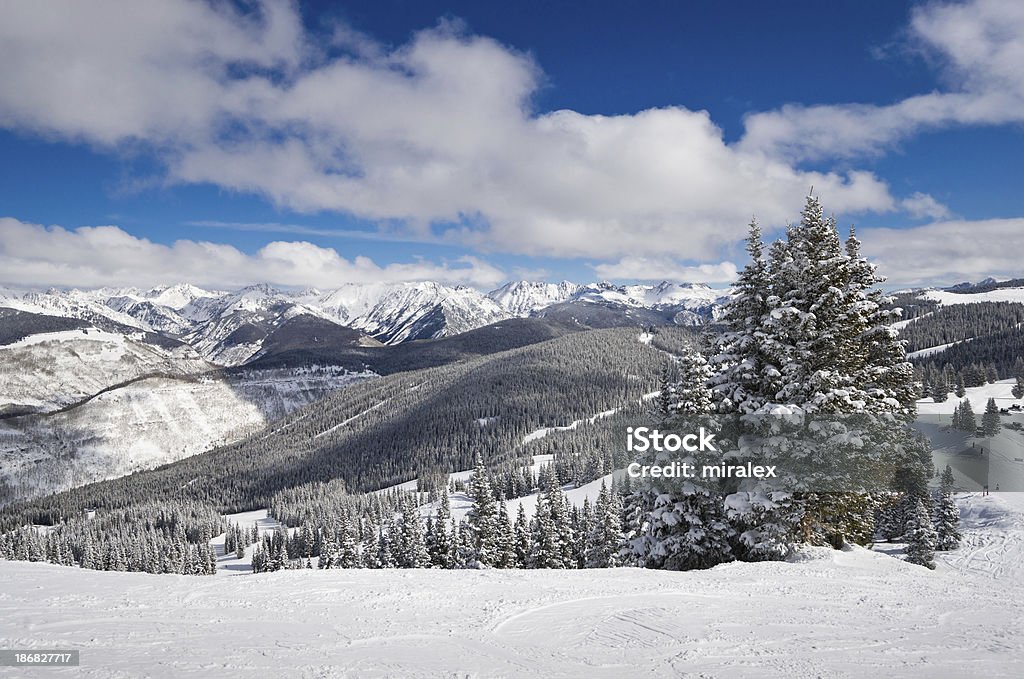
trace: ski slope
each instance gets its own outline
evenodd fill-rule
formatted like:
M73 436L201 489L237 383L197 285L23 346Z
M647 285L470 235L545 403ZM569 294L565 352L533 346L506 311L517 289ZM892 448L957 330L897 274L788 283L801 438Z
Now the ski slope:
M1012 389L1015 383L1015 379L1004 379L994 383L965 388L965 397L971 401L973 411L979 415L983 413L989 398L994 398L999 408L1008 408L1015 404L1024 406L1024 400L1013 398ZM922 415L930 415L941 414L952 415L962 399L951 393L945 402L936 403L931 397L923 398L917 401L917 412Z
M792 563L728 564L707 571L665 572L630 569L562 571L303 570L224 578L85 571L38 563L0 562L0 648L80 649L81 668L39 670L0 668L0 676L151 677L263 676L268 677L672 677L676 676L745 677L1018 677L1024 652L1024 635L1020 634L1024 596L1024 494L962 496L965 548L939 557L938 570L930 571L873 551L812 549Z

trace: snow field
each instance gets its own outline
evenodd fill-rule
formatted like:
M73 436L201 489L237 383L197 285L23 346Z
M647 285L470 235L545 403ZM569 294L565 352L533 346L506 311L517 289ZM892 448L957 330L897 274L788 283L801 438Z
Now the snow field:
M1018 677L1024 645L1020 627L1024 597L1024 494L961 496L965 538L962 550L938 555L938 570L930 571L869 550L808 549L793 563L732 563L704 571L669 572L628 569L569 571L301 570L228 578L85 571L38 563L0 562L0 646L8 648L80 648L82 667L46 670L47 676L116 677L282 676L299 677L617 677L629 676L928 677ZM24 669L2 668L0 676L26 676Z

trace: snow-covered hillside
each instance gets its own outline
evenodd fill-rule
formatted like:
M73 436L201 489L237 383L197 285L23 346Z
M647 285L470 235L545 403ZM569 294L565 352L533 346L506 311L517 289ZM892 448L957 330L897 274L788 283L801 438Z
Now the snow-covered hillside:
M956 292L951 290L941 290L933 289L923 292L924 297L935 301L944 306L948 305L978 303L983 302L1011 302L1024 303L1024 287L1016 287L1014 288L999 288L983 292L969 293Z
M81 666L72 670L46 670L54 675L179 677L224 674L235 676L567 677L678 676L737 677L759 676L796 677L1018 677L1024 644L1019 628L1024 579L1024 494L961 497L965 545L958 551L938 555L938 570L931 571L861 547L841 552L823 548L807 550L793 563L731 563L703 571L671 572L634 569L559 571L303 570L224 578L93 571L28 562L0 562L0 641L8 648L81 650ZM24 670L0 667L0 676L23 676Z
M207 377L199 379L150 378L114 389L65 412L0 420L0 481L7 484L10 497L0 493L0 502L26 498L158 466L237 440L294 410L354 382L375 376L371 373L350 374L333 370L313 371L269 370L253 371L230 379Z
M109 387L146 375L160 374L175 375L190 375L208 370L212 367L189 346L163 347L145 341L141 333L129 335L87 327L73 330L34 334L7 345L0 345L0 412L50 411L79 401Z

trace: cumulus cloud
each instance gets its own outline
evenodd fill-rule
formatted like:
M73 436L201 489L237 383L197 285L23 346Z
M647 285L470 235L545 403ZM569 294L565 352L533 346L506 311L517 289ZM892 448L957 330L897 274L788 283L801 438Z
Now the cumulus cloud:
M913 217L919 218L944 219L950 217L951 213L947 206L944 205L928 194L917 192L902 200L900 204L901 208Z
M686 265L670 258L658 257L651 258L630 256L613 263L604 263L591 266L599 278L613 280L620 279L650 281L681 281L699 283L731 283L736 281L738 275L737 266L732 262L724 262L717 264Z
M864 253L877 263L881 272L888 277L890 285L917 285L946 284L966 280L978 280L987 276L1006 277L1019 277L1021 272L1020 253L1024 252L1024 218L969 221L959 220L943 221L909 229L875 228L861 230Z
M808 106L793 104L778 110L751 114L745 120L745 134L738 146L742 151L789 159L794 162L877 154L917 132L959 125L1000 124L1024 122L1024 4L1016 0L975 0L963 3L932 2L914 8L908 29L909 41L942 70L947 88L913 96L889 105L848 104Z
M918 219L950 220L949 209L925 193L894 197L885 181L866 171L807 171L800 163L877 153L921 130L968 124L995 124L1024 121L1024 4L1011 0L976 0L959 4L932 2L914 8L907 35L941 72L944 88L886 105L789 106L748 116L744 138L729 145L707 112L672 106L616 116L586 115L568 110L538 113L531 104L545 77L531 56L448 22L417 33L404 45L386 46L341 24L320 35L305 28L296 5L288 0L255 0L242 4L191 0L154 0L143 5L127 0L3 2L0 13L0 127L83 143L111 152L146 150L162 162L169 183L206 183L262 196L297 212L337 211L383 224L379 239L448 242L476 250L597 260L594 271L609 278L668 278L720 282L729 272L722 264L696 268L680 262L722 261L743 236L752 213L770 230L793 218L811 185L835 213L903 211ZM222 245L184 241L169 248L101 229L33 232L44 242L115 240L125 257L134 249L147 253L159 273L160 251L189 271L184 253L217 262L229 279L243 266L260 265L281 285L297 279L301 261L318 280L343 277L438 278L464 282L492 280L498 272L479 259L446 266L417 263L385 267L303 243L272 243L252 257ZM100 269L87 260L57 262L63 280L76 284L71 271L96 281L114 280L124 264L96 252L109 268ZM16 258L26 275L44 279L42 260L23 257ZM250 228L301 235L306 226L262 225ZM958 267L963 260L952 255L931 267Z
M288 286L336 287L349 282L390 282L430 280L481 287L493 287L507 278L504 272L479 258L466 256L449 263L436 264L424 260L380 266L364 255L346 259L335 250L300 241L273 241L250 255L228 245L181 239L168 246L136 237L115 226L82 227L74 229L25 223L11 218L0 218L0 282L28 286L75 286L79 287L128 286L146 287L183 281L215 287L232 288L259 282Z
M664 253L688 259L717 258L724 245L742 237L752 212L766 225L781 225L790 217L812 185L837 212L888 211L899 207L886 184L869 172L810 172L795 168L789 160L727 143L707 112L671 107L609 117L563 111L537 114L530 104L544 78L533 58L488 38L467 34L449 23L415 34L407 44L389 48L341 26L324 38L305 30L295 6L283 0L255 0L245 13L232 3L159 0L141 6L136 2L55 0L45 3L5 3L0 11L0 126L85 142L106 149L141 146L158 154L170 182L205 183L266 196L280 206L302 212L339 211L372 220L397 220L405 230L487 250L537 255L613 259L628 253L646 257Z

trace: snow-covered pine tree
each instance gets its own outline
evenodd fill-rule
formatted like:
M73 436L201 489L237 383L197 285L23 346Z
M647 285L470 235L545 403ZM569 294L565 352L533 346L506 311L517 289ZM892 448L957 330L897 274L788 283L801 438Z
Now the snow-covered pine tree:
M378 545L378 556L376 560L380 568L396 568L396 561L394 552L392 548L392 541L394 530L386 531L382 526L379 530L377 539Z
M322 529L325 534L322 540L321 549L318 564L318 569L328 569L338 567L338 548L334 531L327 529Z
M359 548L354 527L347 512L342 512L338 519L335 535L336 550L334 568L357 568L360 564Z
M630 537L629 546L632 553L626 560L646 567L678 570L709 567L733 558L731 543L734 533L726 517L721 494L705 483L692 480L647 478L634 487L632 502L634 512L639 512L638 527ZM671 413L659 425L660 429L690 433L706 423L707 415L712 411L711 369L701 353L692 348L686 348L678 359L679 380L675 386L676 401ZM666 464L672 455L651 450L640 462L646 465ZM694 454L678 461L698 466L711 460L700 459ZM601 561L607 560L606 555L599 551Z
M554 569L572 568L574 564L572 556L572 538L568 517L568 507L560 485L555 480L538 500L535 517L532 524L531 551L528 561L528 567L543 569L547 568Z
M620 552L624 538L621 522L621 508L617 495L602 482L596 503L590 532L586 537L585 568L610 568L620 565Z
M916 394L913 370L891 324L897 317L876 287L881 280L872 264L860 255L860 244L853 232L843 248L832 218L826 218L818 200L809 196L799 224L789 227L785 240L772 244L767 261L754 261L745 275L761 280L762 314L727 316L728 331L719 343L715 391L724 397L720 408L726 412L764 414L763 425L744 432L740 456L765 461L778 460L785 471L785 456L802 461L801 475L787 480L796 493L791 510L802 515L801 530L804 541L839 544L846 539L870 540L871 529L863 525L870 499L859 489L879 481L901 452L902 423L912 419ZM786 412L799 420L832 418L830 425L798 431L797 444L786 454L766 442L775 412ZM738 504L751 506L756 521L757 505L781 507L749 482L735 490L755 494ZM888 427L869 426L892 415L897 419ZM754 253L762 252L756 245L747 247ZM759 371L748 370L751 365L763 366Z
M432 564L438 568L451 569L455 567L454 550L454 538L450 532L450 524L452 520L450 505L450 496L446 486L441 489L438 501L438 508L431 533L428 537L428 550Z
M941 476L934 511L934 523L936 534L935 549L939 551L955 550L959 547L961 538L959 509L956 504L953 490L954 478L951 467L947 464Z
M965 397L966 391L964 379L962 373L958 373L956 378L955 391L956 396L961 399Z
M470 481L468 491L473 500L473 504L467 516L467 526L472 538L472 545L475 553L471 561L476 561L481 566L494 566L499 557L498 510L487 472L479 455L477 455L474 471Z
M514 527L514 543L515 567L520 568L526 568L531 554L531 538L529 521L526 516L523 504L520 502L518 506L516 519Z
M496 522L497 535L496 544L496 557L493 565L498 568L516 568L515 543L515 537L514 528L511 522L506 502L502 500L498 502L498 514Z
M993 437L999 434L1001 426L999 409L994 398L989 398L986 405L985 411L982 417L982 429L986 437Z
M750 261L742 271L735 286L732 300L725 309L722 320L725 329L717 343L712 386L720 412L755 413L766 401L765 394L772 393L772 383L781 374L764 352L762 323L768 310L767 299L771 293L760 227L755 220L750 223L746 247Z
M669 414L670 418L675 413L689 414L710 413L713 409L712 391L710 387L713 371L703 354L689 346L682 351L678 358L679 382L674 385L675 398L673 408Z
M905 531L905 538L907 542L905 553L905 558L907 562L933 569L935 568L934 553L936 542L936 532L933 526L931 517L924 498L918 497L914 503L908 516Z
M371 569L378 569L382 567L380 559L380 553L379 530L376 526L370 519L365 519L363 529L363 538L361 546L361 567Z
M404 493L401 497L399 505L399 514L394 525L398 545L393 554L396 566L400 568L425 568L430 566L430 558L426 548L423 524L421 521L413 493Z
M456 568L481 568L481 563L478 557L478 551L474 542L475 536L473 530L465 520L459 523L455 532L456 554Z

